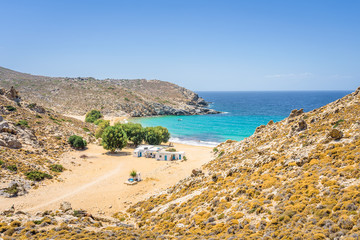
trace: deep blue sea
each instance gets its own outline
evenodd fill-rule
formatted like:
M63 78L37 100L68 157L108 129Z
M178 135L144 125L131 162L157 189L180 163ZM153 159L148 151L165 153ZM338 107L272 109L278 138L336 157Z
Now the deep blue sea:
M195 145L205 145L214 146L228 139L241 140L253 134L258 125L267 124L270 120L279 121L287 117L293 109L298 109L302 108L307 112L336 100L350 93L350 91L297 91L285 92L281 91L277 92L196 92L207 101L211 103L209 107L216 110L223 112L222 114L212 115L186 116L167 116L157 117L135 118L131 119L132 122L138 122L145 126L163 126L168 128L172 136L171 141L185 143Z

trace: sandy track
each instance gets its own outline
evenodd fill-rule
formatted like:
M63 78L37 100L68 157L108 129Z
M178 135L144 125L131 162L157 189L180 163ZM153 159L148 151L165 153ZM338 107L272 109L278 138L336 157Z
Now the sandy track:
M64 194L59 197L55 198L41 204L35 206L29 209L25 209L24 211L26 212L31 211L38 210L42 208L52 204L68 198L74 195L78 194L82 191L86 190L86 189L91 187L103 181L108 178L113 176L118 173L121 169L121 165L122 167L121 163L116 169L103 175L102 176L97 178L93 181L83 185L71 191Z
M41 185L38 189L32 189L27 195L14 198L3 198L0 202L0 211L7 209L14 203L16 210L28 211L33 213L46 210L57 209L62 201L70 201L74 209L83 209L93 213L103 212L109 215L120 210L124 210L129 205L144 199L169 187L191 174L192 169L199 167L211 159L210 147L204 147L175 144L176 149L186 152L188 160L183 162L175 161L169 162L152 159L142 158L135 158L131 156L132 149L125 149L119 154L113 155L109 155L99 146L90 143L88 150L82 151L72 152L65 155L61 162L67 170L60 175L62 181L48 180ZM134 169L140 171L144 180L138 184L133 186L124 185L125 180L129 177L129 172ZM80 158L84 153L88 158Z

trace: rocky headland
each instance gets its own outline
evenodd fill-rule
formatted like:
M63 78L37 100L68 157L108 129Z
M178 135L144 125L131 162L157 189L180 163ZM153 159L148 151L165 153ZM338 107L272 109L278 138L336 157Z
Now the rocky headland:
M117 117L126 115L134 117L165 115L190 115L215 114L220 112L207 108L209 104L197 94L189 90L169 82L154 80L137 79L133 80L119 79L111 79L99 80L89 77L67 78L69 77L55 77L37 76L18 72L8 69L0 67L0 87L9 88L13 86L19 91L21 95L29 101L68 115L84 115L89 111L93 109L99 109L104 115Z

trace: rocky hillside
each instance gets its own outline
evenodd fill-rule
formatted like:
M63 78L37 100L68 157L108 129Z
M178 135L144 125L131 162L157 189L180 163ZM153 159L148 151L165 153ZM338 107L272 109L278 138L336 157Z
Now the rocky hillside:
M138 221L141 228L169 237L182 236L227 239L233 237L233 239L336 239L359 239L360 233L360 87L356 92L316 110L306 113L301 110L294 110L289 117L278 123L270 122L265 126L260 126L252 136L240 142L227 141L214 149L216 158L205 166L203 170L194 170L192 176L180 182L166 192L134 206L128 210Z
M79 115L84 115L89 111L93 109L101 110L102 114L113 116L121 116L126 114L135 117L142 116L165 115L181 115L212 114L219 112L206 108L208 104L195 93L189 90L171 83L157 80L146 80L142 79L130 80L116 80L112 79L98 80L90 77L86 78L49 77L41 76L36 76L17 72L4 68L0 67L0 87L9 88L13 86L18 89L22 96L32 102L35 102L47 108L51 108L64 114Z
M260 126L252 136L239 142L228 141L214 148L214 159L201 169L194 169L192 175L161 194L152 197L129 208L126 214L120 213L115 216L124 223L134 222L134 226L108 221L102 225L85 216L78 216L72 220L63 220L75 215L76 211L67 214L62 211L49 212L39 215L45 226L32 224L32 217L13 212L7 217L2 217L0 231L5 235L17 238L21 236L35 237L39 239L81 237L87 238L126 239L359 239L360 232L360 88L355 92L321 108L305 113L301 110L294 110L288 118L276 123L271 121L265 126Z
M72 150L67 142L68 137L74 134L82 136L88 141L94 140L90 132L95 130L92 124L87 124L72 118L65 117L51 110L47 110L39 105L22 101L18 92L13 88L9 90L0 89L0 189L0 197L13 197L18 195L25 194L28 189L36 186L40 182L30 180L27 176L28 172L37 171L43 173L43 177L48 178L54 178L58 175L58 171L53 171L52 167L57 163L61 154Z

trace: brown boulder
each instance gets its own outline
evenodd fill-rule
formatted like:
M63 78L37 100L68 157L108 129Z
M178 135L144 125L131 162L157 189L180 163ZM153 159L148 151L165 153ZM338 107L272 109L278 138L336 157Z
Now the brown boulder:
M202 174L202 170L200 169L193 169L192 171L192 175L190 176L194 177L198 176Z
M342 138L343 136L343 132L337 129L332 129L329 134L329 136L333 139L338 140Z

